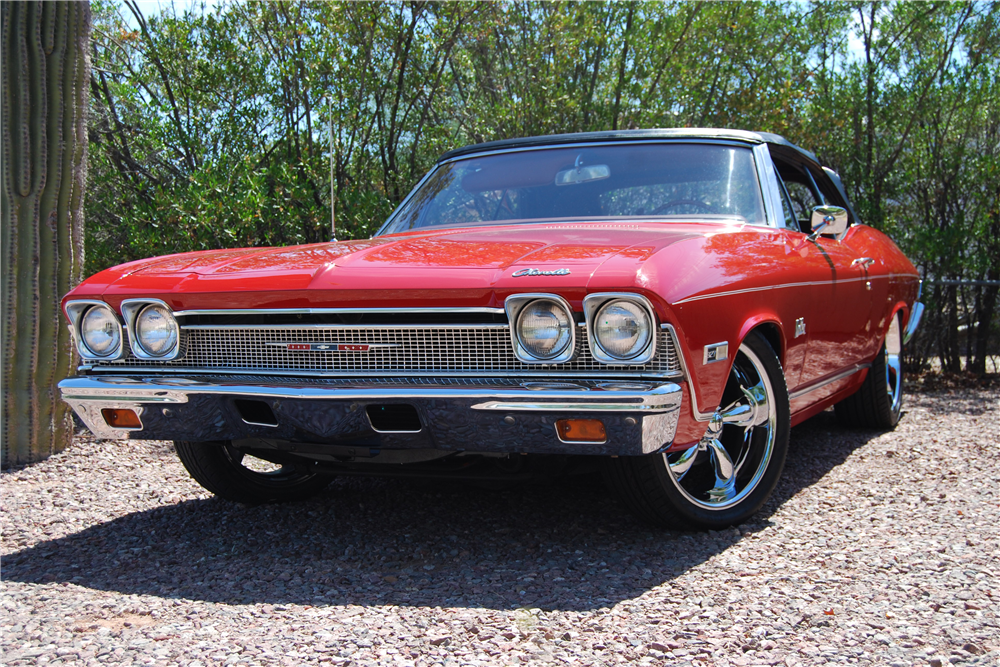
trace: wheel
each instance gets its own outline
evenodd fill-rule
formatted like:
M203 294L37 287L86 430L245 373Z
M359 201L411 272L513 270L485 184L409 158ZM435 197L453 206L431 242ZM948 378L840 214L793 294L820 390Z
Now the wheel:
M712 214L716 213L715 208L708 204L699 200L687 199L679 199L670 201L655 208L649 215L655 215L663 211L674 207L678 207L682 206L699 208L708 213Z
M191 476L207 490L224 499L249 504L254 504L300 500L313 496L323 490L329 482L329 476L300 472L291 466L280 466L246 455L226 442L197 442L175 441L175 448L182 463Z
M900 357L902 342L898 312L890 324L885 342L873 361L864 382L858 391L835 405L835 411L838 418L848 426L886 430L893 429L899 421L902 403L902 373Z
M685 450L639 457L622 457L610 460L609 475L611 483L629 508L642 519L655 525L685 529L698 528L716 529L740 523L755 513L770 496L782 471L787 451L790 428L789 399L781 365L774 351L763 337L753 331L744 341L736 354L720 407L715 413L701 442Z

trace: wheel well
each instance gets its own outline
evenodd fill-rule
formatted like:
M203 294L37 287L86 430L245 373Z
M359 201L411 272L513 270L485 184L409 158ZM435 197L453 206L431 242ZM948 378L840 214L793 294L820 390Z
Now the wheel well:
M760 333L772 348L780 361L784 366L784 351L782 338L780 329L777 324L770 322L766 322L759 325L752 330Z

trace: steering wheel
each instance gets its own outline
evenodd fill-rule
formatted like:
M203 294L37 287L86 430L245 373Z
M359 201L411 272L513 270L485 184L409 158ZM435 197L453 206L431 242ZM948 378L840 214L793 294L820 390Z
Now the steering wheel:
M678 206L694 206L708 213L713 214L717 213L717 209L706 203L698 200L688 199L677 199L668 202L657 207L647 215L655 215L665 210Z

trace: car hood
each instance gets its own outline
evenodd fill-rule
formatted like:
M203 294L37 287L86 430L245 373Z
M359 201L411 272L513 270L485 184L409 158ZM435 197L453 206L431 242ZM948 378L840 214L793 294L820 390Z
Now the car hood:
M220 308L257 307L317 307L372 306L376 300L399 305L401 300L419 300L422 305L452 305L501 306L506 294L534 289L581 295L592 289L644 287L643 268L649 258L671 245L744 226L735 220L685 223L623 222L562 223L455 229L395 235L370 239L279 248L223 250L187 253L134 262L97 275L89 283L111 302L134 296L159 296L176 309L209 307Z

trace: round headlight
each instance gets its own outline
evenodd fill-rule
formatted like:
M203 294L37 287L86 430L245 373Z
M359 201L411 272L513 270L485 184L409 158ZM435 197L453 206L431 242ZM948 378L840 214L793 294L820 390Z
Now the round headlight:
M572 340L572 319L562 306L551 300L541 299L530 303L520 313L517 323L517 336L524 349L535 358L542 359L552 359L565 352Z
M145 307L139 314L134 324L137 341L144 351L152 357L161 357L167 355L176 347L178 340L178 329L177 322L167 308L156 304Z
M121 329L117 318L110 307L98 305L88 309L79 325L85 347L96 357L105 357L110 356L118 350L121 340Z
M595 337L601 348L611 357L622 360L626 360L636 357L645 350L650 341L652 324L646 310L638 304L629 301L617 300L605 304L597 313L595 325Z

